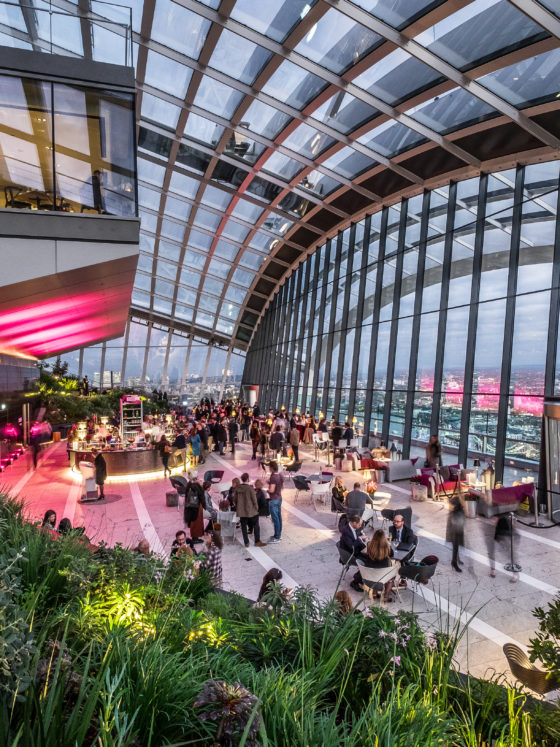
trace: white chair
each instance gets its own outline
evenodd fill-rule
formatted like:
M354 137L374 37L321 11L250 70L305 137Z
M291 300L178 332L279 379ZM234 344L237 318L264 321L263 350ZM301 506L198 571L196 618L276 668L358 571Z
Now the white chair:
M371 523L373 529L373 520L376 512L373 508L367 507L363 510L362 519L364 528Z
M359 440L358 438L354 438L350 440L350 445L349 443L350 448L359 448Z
M327 499L331 494L331 490L330 483L320 483L313 482L311 485L311 496L313 504L315 510L318 511L318 503L323 503L321 504L326 505Z
M364 589L364 600L367 593L372 601L373 599L373 591L381 591L379 599L381 605L384 595L384 590L375 588L376 586L385 584L391 580L397 577L399 567L396 563L389 567L377 568L370 568L365 565L360 558L356 559L363 582L362 588ZM396 594L397 598L401 602L400 594L396 585L394 585L392 592Z
M348 446L349 445L348 440L344 439L340 439L338 448L341 449L346 449Z

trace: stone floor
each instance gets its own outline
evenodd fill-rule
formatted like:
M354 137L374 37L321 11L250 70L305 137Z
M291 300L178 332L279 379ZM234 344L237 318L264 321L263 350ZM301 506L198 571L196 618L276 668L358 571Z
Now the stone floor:
M451 550L445 539L447 508L445 503L411 503L408 481L397 484L382 484L377 494L383 504L395 508L413 505L413 527L420 539L416 557L432 554L439 556L440 562L432 583L417 593L408 588L401 593L401 601L388 605L391 610L412 609L418 614L426 631L468 624L457 655L461 668L479 676L491 671L507 672L507 664L502 651L502 644L511 640L524 648L537 625L532 610L549 602L560 592L560 527L544 530L518 525L517 558L523 568L516 582L503 566L509 558L498 554L496 578L489 577L488 545L494 532L491 521L479 518L466 522L463 574L455 573L450 567ZM176 530L183 527L182 513L165 505L165 495L170 483L161 475L111 482L106 485L107 501L97 504L80 504L80 475L69 470L65 442L49 446L41 456L37 470L33 471L29 455L22 457L0 476L0 488L24 497L29 518L36 521L49 509L55 509L59 521L65 515L76 526L83 525L92 541L120 542L132 548L145 535L156 553L167 555ZM274 566L281 568L286 586L311 584L325 598L332 595L340 581L341 569L335 544L338 538L335 517L327 508L316 511L304 496L295 504L295 491L288 484L284 492L283 515L284 526L282 542L262 548L244 548L239 531L234 541L227 540L223 553L224 587L236 590L250 598L256 598L264 572ZM262 474L247 445L239 444L234 455L211 455L202 469L224 469L224 483L248 470L253 480ZM326 465L313 463L313 450L305 448L302 474L313 474ZM263 541L273 533L270 519L261 519ZM357 473L342 473L345 484L349 487L362 476ZM357 603L362 596L349 588L349 574L340 587L348 589Z

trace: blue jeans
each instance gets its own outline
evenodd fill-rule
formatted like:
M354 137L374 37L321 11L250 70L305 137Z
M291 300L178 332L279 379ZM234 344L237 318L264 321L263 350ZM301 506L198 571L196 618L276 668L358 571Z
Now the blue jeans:
M274 536L277 540L281 538L282 526L282 516L281 511L282 499L280 498L269 500L269 504L270 514L274 529Z

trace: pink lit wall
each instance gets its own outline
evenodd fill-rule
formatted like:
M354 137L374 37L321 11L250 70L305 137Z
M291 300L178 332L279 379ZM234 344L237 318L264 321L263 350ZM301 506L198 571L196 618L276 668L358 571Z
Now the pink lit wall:
M77 294L23 306L0 312L0 353L37 358L44 357L92 343L119 333L130 301L130 288L120 287Z

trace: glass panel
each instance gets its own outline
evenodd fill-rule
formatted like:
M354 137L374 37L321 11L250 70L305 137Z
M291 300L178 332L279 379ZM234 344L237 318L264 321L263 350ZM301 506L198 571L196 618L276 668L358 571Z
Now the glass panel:
M21 209L52 209L53 197L53 175L51 85L30 80L0 75L0 144L1 184L5 198L2 202L2 207L13 207Z
M262 89L263 93L267 94L274 98L298 109L302 109L326 87L327 82L286 60L284 60Z
M157 0L151 32L151 38L194 59L198 58L211 23L197 14L192 12L169 0Z
M354 83L368 92L392 105L395 105L432 86L437 82L445 79L439 73L401 49L397 49L381 59L361 74L355 78Z
M388 121L358 138L359 142L387 157L392 157L402 152L426 141L423 136L407 127L397 122Z
M231 215L238 217L251 223L255 223L262 214L264 209L243 199L239 199L236 203Z
M368 121L372 119L379 114L378 110L346 93L339 91L313 112L312 117L344 134L346 134Z
M315 0L284 0L280 2L276 0L261 0L257 3L252 0L237 0L230 16L243 24L279 42L283 41L294 27L308 12L315 3Z
M306 124L302 123L282 142L284 146L293 150L299 154L309 158L314 158L321 154L324 150L334 143L334 139L325 134L318 131Z
M315 193L321 197L324 197L328 195L333 191L341 186L341 183L324 174L314 170L304 177L300 183L301 187Z
M270 52L230 31L223 29L210 59L209 66L221 71L234 78L244 83L251 85L271 56Z
M450 91L445 92L426 102L406 111L407 114L423 124L442 134L483 121L497 115L496 111L490 106L468 92L461 88L456 88Z
M312 27L302 41L296 46L295 51L336 73L341 73L361 58L383 40L380 36L353 21L347 16L331 8Z
M274 139L291 119L289 115L282 113L270 106L254 99L244 115L243 121L247 128L254 132L270 139Z
M180 112L179 107L161 99L153 96L144 92L142 96L142 106L141 115L143 118L165 127L175 130Z
M349 147L345 147L322 163L322 165L347 178L351 179L363 172L374 167L378 163Z
M155 88L166 92L181 99L186 95L187 88L192 76L192 70L184 65L156 52L149 50L147 60L145 78L145 83Z
M194 105L213 113L226 119L230 119L237 108L244 95L240 92L236 91L228 86L207 76L203 76L195 97Z
M546 32L526 15L505 0L476 0L460 10L445 18L416 37L416 41L461 70L466 70L500 55L517 49L547 36Z
M417 18L423 15L437 6L442 4L443 0L406 0L406 2L395 2L395 0L351 0L357 5L363 8L390 25L398 29L403 28L411 23Z
M193 113L189 113L185 128L185 135L192 139L211 146L215 147L224 131L224 127Z
M295 175L304 168L304 164L276 151L271 154L263 166L263 171L268 171L290 182Z
M555 49L518 62L479 78L478 82L520 109L555 99L558 92L558 78L560 67L560 49Z

